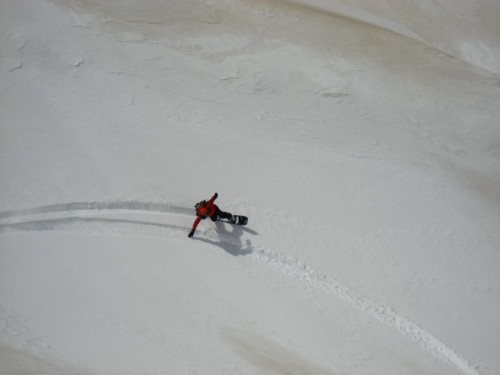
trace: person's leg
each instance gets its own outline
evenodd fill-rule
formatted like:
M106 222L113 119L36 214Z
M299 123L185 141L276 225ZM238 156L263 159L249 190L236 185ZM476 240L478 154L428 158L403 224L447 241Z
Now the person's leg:
M218 205L216 208L216 216L219 218L223 218L231 221L232 219L233 221L233 215L231 213L225 212L219 209Z

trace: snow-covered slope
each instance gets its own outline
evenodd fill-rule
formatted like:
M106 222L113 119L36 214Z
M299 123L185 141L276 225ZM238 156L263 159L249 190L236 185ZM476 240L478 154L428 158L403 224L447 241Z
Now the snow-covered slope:
M21 2L3 0L0 9L0 373L87 374L499 374L500 222L499 76L474 67L417 41L376 26L285 2L239 1L25 0ZM203 221L193 239L186 238L194 218L192 204L218 191L221 209L250 216L246 228ZM373 14L405 26L404 8L397 13Z
M317 8L327 12L352 18L384 28L425 43L453 56L490 71L500 73L500 3L495 0L474 1L464 0L394 0L376 1L354 0L293 0L293 2Z

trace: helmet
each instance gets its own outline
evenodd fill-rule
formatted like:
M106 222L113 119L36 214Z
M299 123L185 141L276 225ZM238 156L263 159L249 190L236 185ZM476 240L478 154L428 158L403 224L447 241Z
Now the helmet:
M207 216L208 212L206 208L204 207L200 207L198 210L198 215L201 216Z

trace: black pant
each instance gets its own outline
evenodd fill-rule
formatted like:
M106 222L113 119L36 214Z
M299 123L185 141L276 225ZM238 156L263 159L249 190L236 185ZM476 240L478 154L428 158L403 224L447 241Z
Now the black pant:
M223 218L231 221L232 217L231 213L225 212L219 209L220 208L216 205L215 204L216 209L216 213L212 216L210 217L212 221L216 222L219 218Z

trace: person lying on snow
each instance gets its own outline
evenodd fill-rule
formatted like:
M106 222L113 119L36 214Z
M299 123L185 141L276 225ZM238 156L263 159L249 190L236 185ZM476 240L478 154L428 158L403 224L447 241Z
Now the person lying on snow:
M188 237L192 238L194 234L197 227L201 220L204 220L208 217L215 222L221 218L226 219L229 221L233 221L233 215L227 212L223 212L218 206L214 204L215 199L217 199L218 195L216 192L214 195L208 202L204 200L205 201L200 202L195 205L197 218L195 220L193 224L192 229L188 236Z

